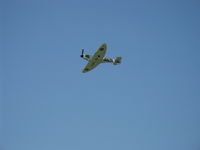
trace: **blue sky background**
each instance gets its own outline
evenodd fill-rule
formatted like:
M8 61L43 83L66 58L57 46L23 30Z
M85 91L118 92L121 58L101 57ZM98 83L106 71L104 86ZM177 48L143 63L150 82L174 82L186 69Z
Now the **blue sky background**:
M119 1L103 0L99 1L87 0L1 0L1 67L1 116L1 127L0 142L2 150L103 150L189 150L200 150L200 145L200 11L200 2L196 0L124 0ZM108 57L123 56L123 64L116 66L109 64L102 64L90 72L84 74L80 72L87 63L80 58L81 48L85 48L87 53L93 54L100 45L105 42L108 47L107 53Z

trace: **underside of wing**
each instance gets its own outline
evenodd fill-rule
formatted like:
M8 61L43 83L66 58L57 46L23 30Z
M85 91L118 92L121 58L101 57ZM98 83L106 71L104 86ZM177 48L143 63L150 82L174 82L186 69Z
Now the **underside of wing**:
M90 61L83 70L82 72L84 73L89 71L93 69L101 63L101 61L91 60Z
M102 61L105 55L107 47L106 44L102 44L98 49L91 59L83 70L82 72L84 73L89 71L93 69L101 63L102 63Z

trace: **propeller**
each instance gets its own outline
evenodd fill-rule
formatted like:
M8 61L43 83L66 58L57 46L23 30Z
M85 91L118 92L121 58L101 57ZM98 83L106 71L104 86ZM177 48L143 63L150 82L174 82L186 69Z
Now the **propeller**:
M80 57L83 57L84 53L84 49L82 49L82 53L81 53Z

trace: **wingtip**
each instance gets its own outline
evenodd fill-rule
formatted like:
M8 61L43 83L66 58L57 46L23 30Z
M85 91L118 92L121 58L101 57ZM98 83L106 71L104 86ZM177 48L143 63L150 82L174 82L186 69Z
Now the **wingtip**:
M82 73L85 73L89 71L90 70L86 68L82 70Z
M105 43L101 44L106 47L108 45Z

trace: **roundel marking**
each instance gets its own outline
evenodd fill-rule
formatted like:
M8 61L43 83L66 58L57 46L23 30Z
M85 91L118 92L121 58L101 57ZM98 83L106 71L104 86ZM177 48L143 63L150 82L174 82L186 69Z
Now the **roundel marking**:
M100 48L100 51L103 51L104 49L105 48Z

